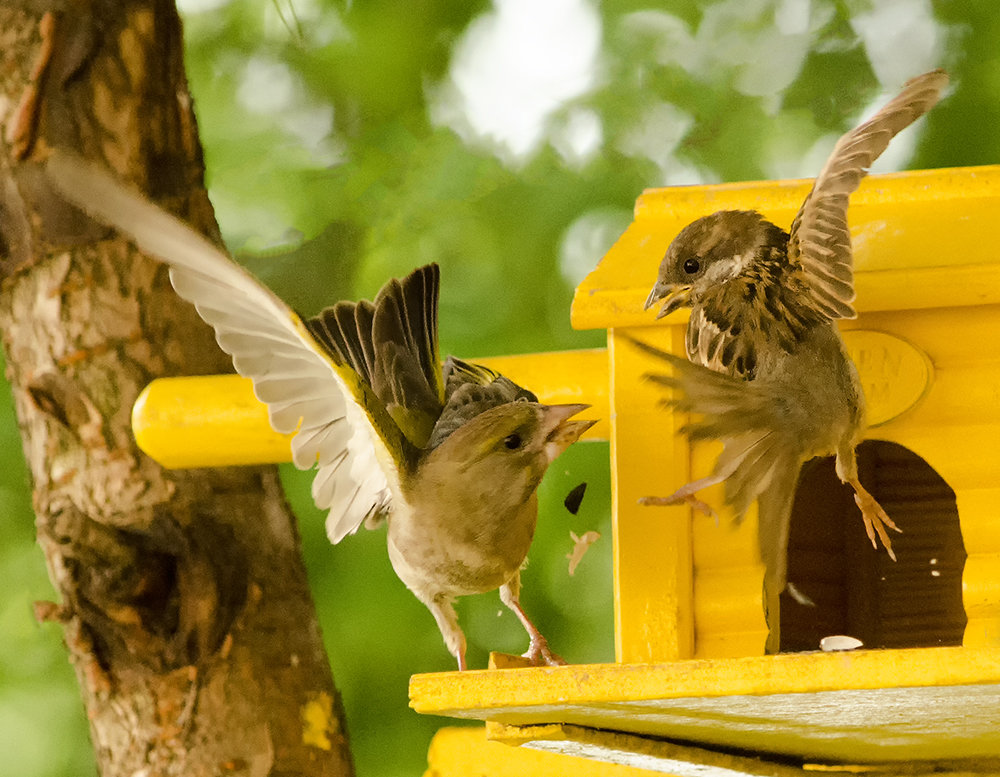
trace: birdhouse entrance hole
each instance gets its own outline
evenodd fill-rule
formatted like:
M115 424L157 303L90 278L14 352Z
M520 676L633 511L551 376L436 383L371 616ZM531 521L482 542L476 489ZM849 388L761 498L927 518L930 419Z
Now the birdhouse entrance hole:
M903 446L883 441L867 441L858 448L860 479L904 533L889 532L898 561L894 563L883 548L872 549L851 491L837 480L832 458L814 459L803 467L793 508L788 551L788 581L816 606L800 603L787 591L781 594L779 624L770 623L769 652L790 652L816 650L823 636L843 634L858 638L866 648L899 648L961 645L967 620L962 601L962 574L966 558L954 490L923 459Z

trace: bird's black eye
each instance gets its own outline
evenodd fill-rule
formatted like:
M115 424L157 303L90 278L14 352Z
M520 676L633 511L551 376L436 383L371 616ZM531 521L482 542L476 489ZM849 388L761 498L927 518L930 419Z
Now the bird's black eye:
M683 269L687 274L692 275L698 272L701 266L700 261L697 257L692 257L685 260L683 264Z
M514 433L507 436L503 441L506 448L510 450L518 450L522 445L522 439L519 433Z

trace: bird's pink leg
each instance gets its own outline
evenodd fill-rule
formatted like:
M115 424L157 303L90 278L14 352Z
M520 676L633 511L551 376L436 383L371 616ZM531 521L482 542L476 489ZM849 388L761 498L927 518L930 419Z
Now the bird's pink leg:
M530 642L529 649L523 656L536 666L547 665L554 666L565 665L566 661L550 650L547 641L526 615L519 602L519 593L520 583L518 573L512 580L502 586L499 590L501 601L514 612L528 633Z
M706 503L695 496L697 492L725 481L737 468L743 457L733 457L732 459L724 463L721 469L708 476L684 485L668 497L656 497L650 496L639 498L638 503L644 506L672 506L685 503L694 509L708 516L718 518L713 509Z
M467 668L465 656L466 650L466 640L464 634L458 624L457 615L454 609L453 598L444 596L430 597L422 597L418 595L434 617L449 652L456 657L459 671L463 671Z
M722 481L714 476L711 476L686 484L669 496L663 497L650 496L639 498L638 503L644 506L673 506L686 503L694 509L708 516L716 516L713 508L695 495L700 490L716 484Z
M882 542L892 560L897 560L885 527L902 533L878 502L861 484L858 477L856 453L853 444L847 443L838 451L836 459L836 472L842 482L851 486L855 492L855 501L861 511L866 533L874 548L878 547L877 536Z
M896 562L896 557L889 537L886 531L886 526L898 532L902 532L877 501L861 484L857 477L848 479L848 483L855 491L855 501L861 511L866 533L874 548L878 547L876 534L883 544L892 560Z

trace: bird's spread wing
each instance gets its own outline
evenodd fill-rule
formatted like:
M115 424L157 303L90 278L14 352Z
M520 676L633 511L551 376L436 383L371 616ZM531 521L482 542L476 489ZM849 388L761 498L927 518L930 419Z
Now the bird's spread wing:
M380 291L374 302L340 302L305 322L314 336L360 374L412 445L419 450L425 447L444 404L444 384L440 364L437 336L437 304L439 288L439 269L435 263L417 269L403 280L392 279Z
M940 69L911 79L899 94L868 121L841 137L794 220L790 233L789 260L800 265L809 285L812 304L829 319L854 318L853 261L847 219L848 198L857 188L871 165L887 147L893 137L935 105L948 82L948 75Z
M55 151L48 162L48 175L66 197L91 216L124 232L143 250L169 264L171 281L180 296L195 305L200 316L214 328L219 346L232 357L238 373L252 380L257 397L267 404L272 428L281 433L297 432L292 442L293 461L301 469L319 465L311 492L318 507L330 510L326 530L334 543L357 530L361 523L388 510L397 491L402 443L400 432L359 374L332 351L320 344L296 313L213 244L179 220L123 186L109 174L69 153Z

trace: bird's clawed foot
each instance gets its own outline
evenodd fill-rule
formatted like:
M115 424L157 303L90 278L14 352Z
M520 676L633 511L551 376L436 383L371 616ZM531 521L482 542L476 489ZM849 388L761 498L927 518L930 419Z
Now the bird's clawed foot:
M862 486L858 480L854 479L849 481L855 492L855 501L861 511L866 533L874 548L878 549L878 540L880 539L892 560L897 561L891 542L886 530L887 527L899 533L903 533L892 520L873 496Z
M562 666L568 663L559 655L551 651L546 640L541 634L537 633L531 636L529 650L522 656L529 660L533 666Z
M684 486L671 495L666 497L647 496L639 499L638 504L645 506L673 506L685 504L709 517L717 517L712 507L697 497L694 490L689 489L688 486Z
M525 613L519 602L520 579L518 574L499 589L500 597L503 603L511 609L521 622L529 636L529 649L523 656L535 666L555 666L566 665L566 661L550 650L547 640L534 625Z

